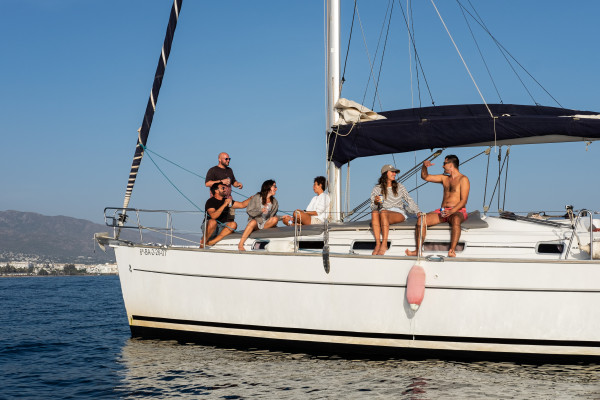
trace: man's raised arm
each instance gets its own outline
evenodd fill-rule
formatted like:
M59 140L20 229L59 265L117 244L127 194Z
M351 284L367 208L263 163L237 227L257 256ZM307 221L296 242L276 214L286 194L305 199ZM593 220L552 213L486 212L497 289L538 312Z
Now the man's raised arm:
M442 181L443 175L430 175L428 172L428 167L435 165L428 160L427 160L422 163L424 164L423 165L421 171L421 175L422 179L429 182L442 183Z

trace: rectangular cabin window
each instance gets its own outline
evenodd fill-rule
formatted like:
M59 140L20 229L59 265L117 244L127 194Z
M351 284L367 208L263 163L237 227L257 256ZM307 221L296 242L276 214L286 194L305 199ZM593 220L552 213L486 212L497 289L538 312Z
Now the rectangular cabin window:
M434 252L438 252L442 251L444 252L448 252L450 248L450 242L431 242L425 241L423 245L423 251ZM456 252L460 252L464 251L465 246L465 242L459 242L456 247Z
M555 242L551 243L540 243L538 244L536 249L536 253L541 254L562 254L564 249L564 243L560 242Z
M266 246L269 242L269 240L256 240L253 245L252 248L252 250L265 250Z
M374 250L375 248L375 241L355 241L352 246L352 250ZM391 246L391 242L389 240L387 243L388 248L392 247Z
M314 241L299 241L298 244L298 249L315 250L322 250L324 246L324 242L322 241L316 241L312 240Z

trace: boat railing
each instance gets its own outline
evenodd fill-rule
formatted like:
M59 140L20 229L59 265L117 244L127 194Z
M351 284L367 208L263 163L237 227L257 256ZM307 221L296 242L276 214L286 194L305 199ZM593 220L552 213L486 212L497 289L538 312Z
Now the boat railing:
M600 214L600 212L584 209L583 209L578 212L576 217L574 219L572 209L569 213L571 217L571 228L572 232L568 243L566 251L564 254L565 259L568 258L574 239L577 239L580 250L583 245L579 236L578 232L588 233L587 231L589 230L589 259L594 260L594 223L593 216ZM589 229L586 228L581 229L577 228L581 225L585 217L589 218ZM569 208L566 209L569 211Z
M107 207L104 211L105 224L113 229L113 237L118 239L143 243L155 243L165 246L198 246L203 238L203 233L206 229L206 212L194 211L158 210L130 208ZM303 234L301 225L295 225L293 235L293 244L294 252L298 252L300 247L300 238ZM125 232L137 231L137 235L134 239L131 234ZM237 233L242 233L238 229Z
M113 237L129 240L130 236L125 237L121 234L123 230L129 231L136 230L141 243L146 242L160 242L162 245L169 246L176 244L198 245L202 232L199 228L205 216L205 212L197 211L154 210L144 209L108 207L104 211L104 216L105 224L113 229ZM175 222L179 225L176 227Z

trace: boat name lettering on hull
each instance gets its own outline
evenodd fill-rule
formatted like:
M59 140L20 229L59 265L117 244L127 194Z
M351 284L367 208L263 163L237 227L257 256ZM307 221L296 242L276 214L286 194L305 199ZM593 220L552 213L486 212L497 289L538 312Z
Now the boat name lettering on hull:
M140 255L160 256L166 256L166 250L162 249L146 248L141 248L140 251Z

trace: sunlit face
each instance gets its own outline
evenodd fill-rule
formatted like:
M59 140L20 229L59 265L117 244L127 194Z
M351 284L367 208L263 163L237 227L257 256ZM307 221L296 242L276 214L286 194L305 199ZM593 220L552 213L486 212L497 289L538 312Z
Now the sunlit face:
M225 185L221 184L218 186L217 193L222 197L224 197L226 193L226 189Z
M445 173L449 173L451 170L453 165L452 162L447 159L445 159L443 164L443 168Z
M230 156L226 153L221 153L219 156L219 163L224 166L229 166L230 160L231 160Z
M397 173L394 171L387 171L387 179L390 180L395 180L396 178Z
M275 182L271 187L270 192L270 194L274 196L277 190L277 186Z
M321 187L316 181L313 184L313 189L314 193L319 194Z

